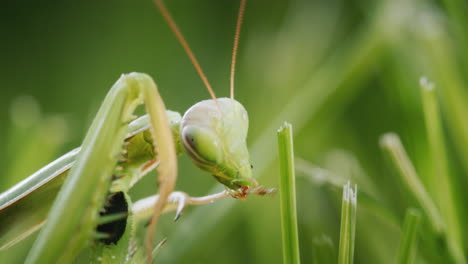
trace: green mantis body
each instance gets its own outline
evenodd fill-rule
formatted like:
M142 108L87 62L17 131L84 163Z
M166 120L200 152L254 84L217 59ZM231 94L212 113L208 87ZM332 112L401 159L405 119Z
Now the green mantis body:
M154 1L188 54L211 94L213 99L200 102L194 105L181 117L178 113L167 111L152 78L142 73L123 74L110 90L103 102L80 148L71 151L32 175L0 196L0 249L5 249L37 230L41 230L26 259L26 263L72 263L84 248L94 244L92 256L99 255L100 260L108 248L95 241L113 241L120 250L121 261L138 263L142 261L135 252L135 244L131 237L134 231L131 199L126 193L136 182L150 170L157 168L159 189L149 225L145 243L147 264L152 262L153 234L159 217L169 203L178 203L177 218L186 204L197 204L222 198L229 194L234 197L243 197L249 193L265 194L266 190L257 187L257 183L252 177L252 168L246 143L248 124L247 112L241 104L233 99L233 82L236 50L245 0L241 1L235 39L231 72L231 98L216 98L199 65L161 0ZM173 193L177 175L176 154L187 153L195 165L211 174L231 191L218 195L207 196L207 199L191 199L183 193ZM126 229L120 235L101 233L116 221ZM132 113L139 104L145 104L147 115L135 120ZM113 201L117 196L122 204L114 216L107 211L114 212ZM144 203L138 203L138 208L145 208Z
M129 123L131 110L141 98L131 93L145 85L153 90L157 98L155 86L150 77L144 74L133 73L121 77L110 91L99 112L81 148L69 152L0 196L0 213L2 224L1 241L4 248L35 231L44 223L51 201L59 189L61 190L38 240L28 258L29 263L43 263L51 261L69 261L77 256L61 252L76 252L92 238L98 219L97 213L102 206L107 192L126 192L142 176L158 164L162 167L163 161L161 150L155 150L153 143L162 141L152 137L151 129L156 129L151 123L152 110L148 109L149 114ZM179 153L187 152L197 166L211 173L222 183L232 189L255 185L252 175L250 162L245 142L247 133L248 123L246 110L236 100L221 98L216 101L208 100L198 103L188 110L182 119L178 113L162 110L162 115L167 118L166 125L167 132L176 144L170 148ZM37 211L36 218L22 218L31 208L32 201L41 200L42 209ZM89 137L105 137L110 145L102 147L105 154L95 148L96 140L102 140ZM103 118L107 122L115 123L111 126L111 132L94 132L99 129L107 129L107 124L101 124L102 116L110 113L110 118ZM116 101L126 105L119 111L110 108L119 108ZM81 168L90 179L83 180L83 171L75 172ZM103 159L103 162L90 162L89 159ZM42 234L47 234L47 238L41 241ZM124 116L114 115L114 112L120 112ZM62 189L60 187L66 175L66 179ZM25 228L17 221L24 221ZM52 252L50 248L57 248L57 252ZM90 168L87 164L97 164ZM133 98L127 102L128 95ZM20 225L21 231L14 227ZM76 230L88 230L88 233ZM83 204L84 199L90 200ZM64 226L61 222L69 223ZM72 186L68 191L67 186Z
M144 100L153 127L159 129L160 133L153 135L154 139L158 139L159 145L158 149L162 163L159 169L160 173L173 173L169 177L174 177L176 170L175 158L167 158L171 155L175 157L175 151L166 118L164 106L161 99L157 94L156 86L149 76L141 74L129 74L121 77L111 89L104 101L86 136L79 153L52 207L47 220L26 259L26 263L69 263L93 236L94 228L97 224L99 216L98 212L103 205L110 185L110 181L115 169L121 150L118 142L123 142L127 131L125 124L131 121L133 109Z

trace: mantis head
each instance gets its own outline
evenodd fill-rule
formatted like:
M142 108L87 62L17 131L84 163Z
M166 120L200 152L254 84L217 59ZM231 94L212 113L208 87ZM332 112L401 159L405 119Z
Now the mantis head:
M181 121L180 128L181 143L190 157L197 166L210 173L220 182L231 189L249 189L245 187L256 187L257 183L252 177L252 168L246 143L246 139L248 128L248 118L247 113L243 106L234 99L234 77L239 37L246 0L241 0L239 10L234 41L231 64L230 89L230 98L217 98L200 65L169 12L161 0L154 1L184 49L213 99L199 102L190 108L184 115Z
M181 140L184 147L189 156L198 167L210 173L220 182L231 189L256 185L255 181L252 177L252 167L246 142L248 127L248 116L246 110L240 103L233 99L225 98L220 98L215 100L204 100L192 106L183 116L180 126Z

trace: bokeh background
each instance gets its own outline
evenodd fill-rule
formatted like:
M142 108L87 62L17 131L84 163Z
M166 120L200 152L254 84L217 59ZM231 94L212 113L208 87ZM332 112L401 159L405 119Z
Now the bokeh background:
M395 263L405 210L419 205L391 169L379 147L379 139L384 133L392 131L399 134L422 181L433 196L439 175L435 175L423 116L419 80L424 75L435 84L440 100L452 182L454 202L461 224L467 220L466 201L468 143L466 86L468 30L466 2L461 0L351 0L289 0L281 1L249 0L242 29L236 78L236 98L248 109L250 121L249 142L256 178L265 186L278 187L276 131L285 120L294 125L298 174L297 185L298 215L302 263L315 263L318 255L328 255L334 264L339 243L341 190L329 182L336 178L340 185L349 179L376 201L375 208L361 205L358 193L358 218L356 236L355 263ZM106 93L121 73L136 71L153 75L168 108L182 113L193 104L210 96L181 47L150 0L78 1L50 1L2 1L0 12L0 169L0 190L4 190L68 150L79 145ZM169 238L159 257L160 263L282 263L279 195L270 197L249 197L246 201L226 200L203 206L189 208L177 223L171 222L173 215L166 215L160 236ZM219 97L228 96L231 50L239 1L189 0L171 0L167 5L195 53ZM180 173L177 189L193 195L204 195L223 188L211 177L200 171L185 156L180 158ZM443 238L436 236L424 222L419 234L418 263L454 263ZM155 174L150 174L130 192L134 200L153 194L157 190ZM33 237L0 256L12 263L21 263ZM459 237L467 237L468 233L462 224ZM458 246L466 251L466 239L461 239Z

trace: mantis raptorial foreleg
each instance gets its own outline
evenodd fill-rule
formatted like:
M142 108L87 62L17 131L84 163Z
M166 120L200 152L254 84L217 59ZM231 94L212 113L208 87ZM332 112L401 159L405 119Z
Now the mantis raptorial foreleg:
M207 204L229 197L239 197L241 198L246 195L251 194L261 195L261 196L274 193L276 189L266 189L262 187L257 187L243 191L242 189L236 190L226 190L213 194L201 197L192 197L183 192L177 191L171 193L167 199L167 203L163 211L165 212L174 210L176 211L175 220L179 218L187 205L198 205ZM146 218L153 213L153 206L159 200L159 195L152 195L154 196L147 197L138 201L133 204L132 210L136 217L136 221Z
M159 95L155 84L148 75L139 73L131 73L121 77L114 85L106 97L86 136L77 159L55 201L48 218L27 258L26 263L70 263L79 251L93 235L98 216L98 212L102 205L110 184L110 180L118 159L127 130L126 125L131 120L134 109L141 103L145 103L149 116L156 153L160 161L159 170L160 198L155 205L156 211L151 224L154 228L168 196L174 188L177 172L175 147L166 115L164 103Z

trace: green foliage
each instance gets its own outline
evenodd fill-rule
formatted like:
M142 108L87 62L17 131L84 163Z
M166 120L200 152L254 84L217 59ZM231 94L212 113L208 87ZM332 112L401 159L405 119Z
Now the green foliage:
M462 190L468 183L467 67L468 63L466 9L462 0L350 0L290 0L286 1L248 1L240 44L235 98L245 106L250 118L248 139L254 177L265 186L279 187L279 176L275 131L285 119L294 125L295 155L305 162L300 165L297 157L297 217L302 263L337 263L340 240L341 187L349 180L359 186L354 263L395 263L401 255L401 243L409 234L405 219L408 208L415 208L422 213L414 239L418 240L413 263L465 263L468 212L461 206L468 201L468 193ZM81 1L73 3L9 1L0 10L0 31L5 40L1 43L0 77L2 84L0 120L0 189L4 190L58 156L79 145L110 85L122 73L134 71L146 72L155 78L167 108L181 112L208 96L193 67L150 1ZM157 241L169 238L156 259L162 263L278 263L282 258L280 197L249 198L244 202L225 200L187 210L177 223L173 223L171 215L163 217ZM231 45L238 1L181 1L166 1L218 95L227 95ZM197 196L219 190L219 184L182 157L177 188ZM31 246L32 237L6 251L0 251L2 263L22 263ZM155 193L157 187L154 174L136 184L130 195L134 201ZM398 135L400 152L381 154L378 139L389 130ZM417 84L423 75L435 84L436 89L422 92ZM145 234L136 232L136 236L141 239Z

